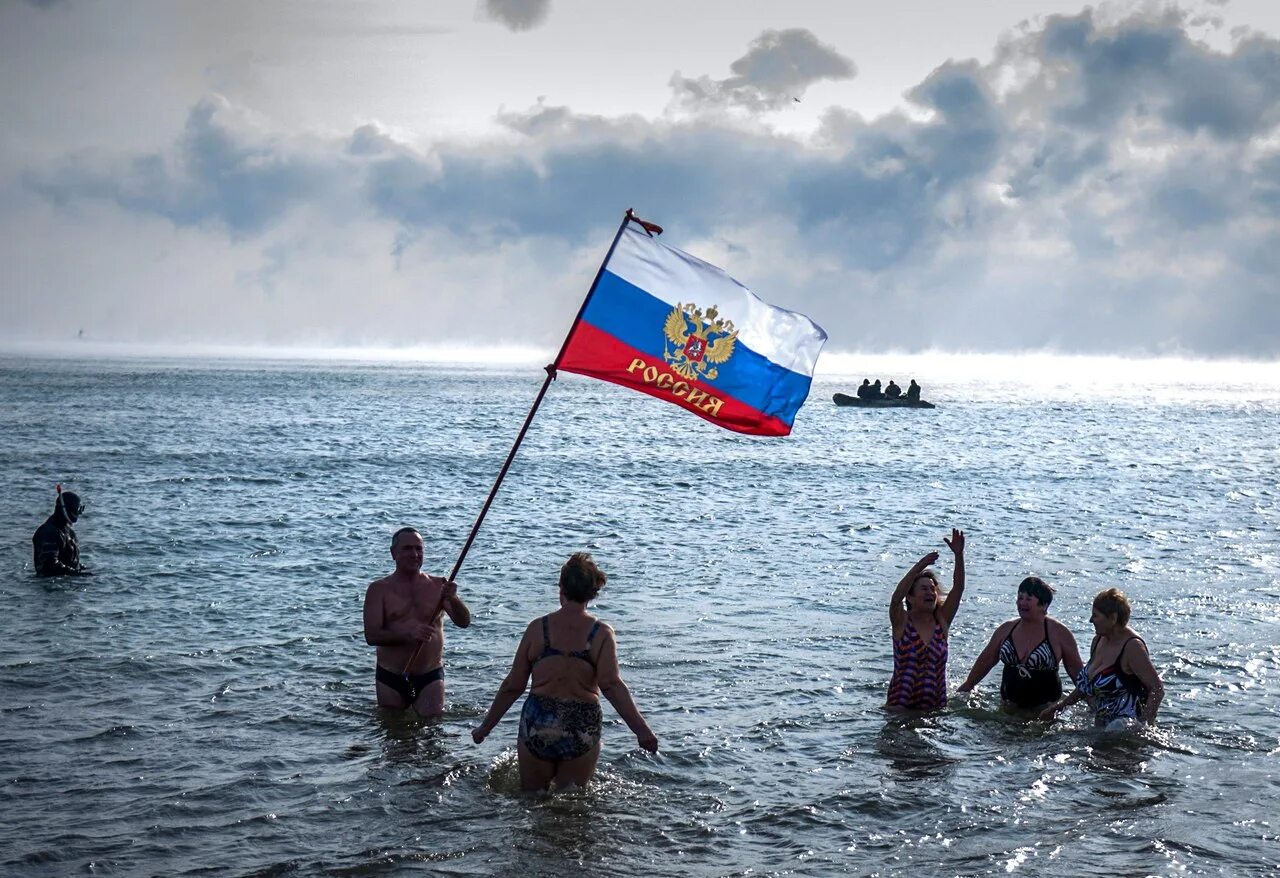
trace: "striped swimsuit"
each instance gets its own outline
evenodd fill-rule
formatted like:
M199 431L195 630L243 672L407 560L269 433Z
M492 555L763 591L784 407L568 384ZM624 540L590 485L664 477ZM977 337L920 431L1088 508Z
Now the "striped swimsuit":
M947 632L941 624L935 624L929 641L922 640L912 621L908 618L900 639L894 643L894 667L887 699L887 707L920 710L931 710L945 707L947 694L946 667L948 652Z
M1049 638L1048 619L1044 624L1044 639L1021 660L1018 656L1011 629L999 651L999 658L1004 664L1001 688L1002 699L1021 708L1031 708L1047 704L1061 698L1062 689L1058 671L1059 662L1053 651Z
M1125 649L1132 640L1141 640L1134 635L1123 644L1112 665L1094 672L1088 666L1085 670L1083 684L1079 687L1082 693L1090 698L1095 710L1095 725L1104 726L1117 719L1139 719L1150 692L1137 676L1121 670L1121 662ZM1090 665L1094 662L1091 650Z

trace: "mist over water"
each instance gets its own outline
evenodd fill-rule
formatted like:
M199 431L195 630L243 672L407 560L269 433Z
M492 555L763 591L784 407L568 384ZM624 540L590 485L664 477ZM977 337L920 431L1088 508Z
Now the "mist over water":
M1275 759L1280 750L1280 524L1276 484L1280 366L1077 358L829 355L791 438L738 437L639 394L569 375L554 384L458 580L476 622L446 636L450 712L435 725L377 711L359 613L366 583L388 571L387 538L402 523L423 527L430 570L448 570L543 379L540 356L518 365L312 360L50 358L12 353L0 359L0 601L0 872L25 875L544 874L1107 874L1256 875L1280 870ZM956 686L998 622L1013 616L1017 582L1036 573L1059 589L1052 609L1088 650L1088 604L1101 588L1122 587L1168 690L1157 729L1100 735L1082 710L1053 727L1018 722L999 711L997 673L943 714L903 719L881 710L891 664L886 601L900 574L927 550L941 550L944 585L952 572L941 537L954 525L968 532L969 589L951 635L951 685ZM555 573L567 554L586 547L611 576L595 611L617 628L624 674L663 749L644 755L609 706L599 781L589 791L534 800L519 796L514 759L516 706L483 747L470 741L528 620L555 608ZM77 529L93 579L37 580L31 572L30 534L51 509L55 482L79 490L89 506ZM829 400L865 377L921 381L935 411L837 409Z

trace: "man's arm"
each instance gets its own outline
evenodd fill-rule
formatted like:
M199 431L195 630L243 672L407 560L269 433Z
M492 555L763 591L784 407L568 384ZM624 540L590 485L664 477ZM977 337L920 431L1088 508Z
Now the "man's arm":
M453 623L460 628L467 628L471 623L471 615L469 609L457 594L457 584L451 581L446 581L442 586L442 607Z

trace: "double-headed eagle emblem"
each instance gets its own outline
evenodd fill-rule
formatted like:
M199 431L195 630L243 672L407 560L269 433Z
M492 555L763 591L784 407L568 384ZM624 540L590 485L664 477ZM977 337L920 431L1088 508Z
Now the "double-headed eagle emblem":
M664 334L668 342L664 347L664 358L671 366L673 372L690 381L700 378L714 380L718 374L717 366L727 361L734 352L738 333L732 321L720 318L717 307L713 306L707 309L704 316L702 309L691 303L676 305L664 322Z

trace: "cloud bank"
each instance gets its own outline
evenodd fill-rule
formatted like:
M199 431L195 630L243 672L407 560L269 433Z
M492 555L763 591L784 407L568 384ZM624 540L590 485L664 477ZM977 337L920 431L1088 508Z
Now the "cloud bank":
M515 32L530 30L545 22L550 10L550 0L481 0L479 10L484 17L498 22Z
M197 101L171 142L133 155L78 152L27 165L0 185L0 257L14 268L11 335L47 337L87 324L97 336L321 344L461 342L558 345L625 207L665 225L671 243L721 265L768 300L809 314L827 329L836 350L967 350L1278 357L1280 343L1280 41L1247 33L1223 51L1194 40L1185 17L1175 12L1105 22L1089 12L1052 18L1003 41L992 62L946 61L908 93L911 110L868 120L848 108L831 107L813 137L784 136L768 126L768 116L818 80L855 76L854 63L804 30L768 31L753 42L724 79L672 77L673 105L659 118L587 115L544 103L499 117L508 134L487 142L420 141L372 122L336 137L271 131L247 111L212 96Z

